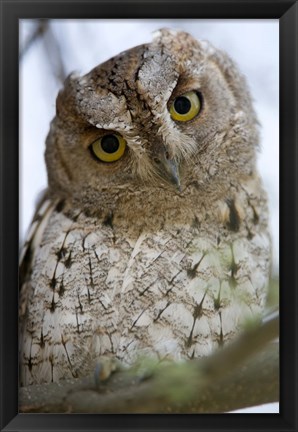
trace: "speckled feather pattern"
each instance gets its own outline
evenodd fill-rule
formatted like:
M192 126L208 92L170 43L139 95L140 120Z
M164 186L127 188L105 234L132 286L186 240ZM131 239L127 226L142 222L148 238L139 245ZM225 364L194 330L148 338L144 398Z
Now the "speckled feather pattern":
M148 356L157 360L184 360L207 355L233 338L247 318L260 315L265 305L270 265L270 238L268 230L267 198L255 168L255 153L258 143L257 125L245 81L229 58L209 45L195 41L189 35L163 30L151 44L137 47L96 68L84 77L71 77L57 99L57 112L47 142L46 156L49 178L49 188L33 222L22 260L20 311L20 376L22 385L55 381L90 373L102 356L116 358L125 365L131 365L141 358ZM168 100L197 85L206 96L201 118L184 125L175 125L168 115ZM121 160L108 166L91 159L88 147L103 129L121 132L127 141L128 149ZM157 176L152 159L159 143L166 146L171 156L180 164L181 187L179 191ZM222 89L219 102L213 90ZM206 79L214 79L214 86Z

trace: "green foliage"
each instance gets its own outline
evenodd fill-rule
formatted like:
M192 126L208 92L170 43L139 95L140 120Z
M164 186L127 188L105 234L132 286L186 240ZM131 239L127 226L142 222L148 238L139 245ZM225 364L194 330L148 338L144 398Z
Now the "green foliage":
M157 395L161 394L171 403L185 403L192 400L196 394L197 390L193 383L198 381L198 371L194 364L192 365L190 361L186 363L164 365L158 369L156 378L157 386L156 391Z
M277 278L273 278L270 280L268 296L267 301L267 307L271 308L275 307L279 305L279 279Z

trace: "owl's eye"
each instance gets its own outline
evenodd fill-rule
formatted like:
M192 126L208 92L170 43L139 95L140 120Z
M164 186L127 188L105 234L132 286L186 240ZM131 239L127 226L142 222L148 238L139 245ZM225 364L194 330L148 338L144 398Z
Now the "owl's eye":
M191 91L177 97L176 97L170 108L170 114L173 120L181 122L185 122L193 119L200 112L201 108L201 103L200 99L198 95L195 91Z
M120 135L114 133L105 135L97 140L91 144L91 150L94 156L104 162L112 162L116 161L122 157L124 153L126 146L126 140Z

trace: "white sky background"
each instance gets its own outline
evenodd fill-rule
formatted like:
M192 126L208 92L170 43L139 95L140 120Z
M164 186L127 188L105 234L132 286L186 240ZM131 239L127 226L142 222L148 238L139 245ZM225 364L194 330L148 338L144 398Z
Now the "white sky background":
M151 41L153 31L162 27L178 28L188 32L198 39L207 39L217 47L226 51L236 62L246 77L254 100L254 104L261 126L261 150L258 160L258 164L269 198L273 244L273 272L278 275L279 233L279 26L278 20L196 20L105 20L53 20L52 24L54 33L62 50L62 56L67 75L73 71L84 74L97 65L120 52L137 45ZM43 43L39 40L28 51L20 64L20 240L22 242L31 220L38 194L46 186L47 182L44 159L45 139L49 129L49 124L55 113L55 101L60 85L53 75ZM20 20L20 50L34 26L34 20ZM275 405L265 406L262 412L278 412ZM255 412L261 412L259 407Z

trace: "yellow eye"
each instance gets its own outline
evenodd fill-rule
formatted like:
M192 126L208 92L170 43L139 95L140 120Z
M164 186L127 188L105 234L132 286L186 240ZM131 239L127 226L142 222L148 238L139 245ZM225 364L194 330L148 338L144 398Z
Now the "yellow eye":
M103 136L91 144L91 150L94 156L102 161L107 162L112 162L116 161L122 157L124 153L126 146L126 140L120 135L113 133Z
M198 95L195 91L190 91L180 96L176 97L170 108L170 114L173 120L183 122L191 120L200 112L201 107L201 103L200 99Z

